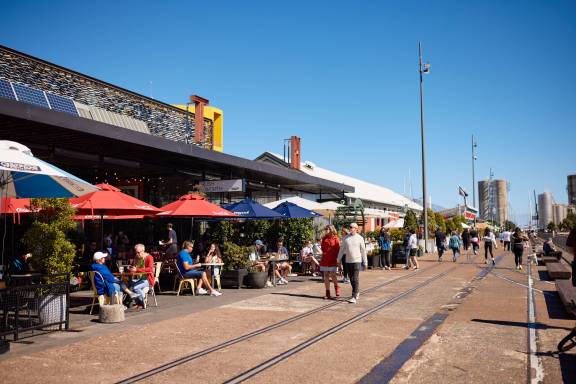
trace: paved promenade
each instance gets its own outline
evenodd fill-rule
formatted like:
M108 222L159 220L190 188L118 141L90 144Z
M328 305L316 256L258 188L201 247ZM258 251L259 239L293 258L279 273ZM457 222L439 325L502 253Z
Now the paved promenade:
M435 255L427 255L420 259L421 270L415 271L395 270L391 271L371 270L361 274L361 294L358 304L323 300L323 286L319 280L297 277L287 286L261 290L225 290L221 298L163 295L158 297L160 307L128 315L125 323L110 325L97 323L80 308L74 308L73 331L37 336L12 344L12 351L0 357L0 383L111 383L115 382L184 383L197 382L206 383L239 382L262 383L431 383L524 383L533 380L549 383L576 382L576 357L574 353L559 356L553 352L557 343L574 325L574 320L567 317L556 294L553 282L547 281L543 266L516 272L512 253L496 252L498 262L495 267L484 264L484 256L468 257L464 254L456 264L449 261L438 263ZM350 285L344 285L344 294L350 295Z

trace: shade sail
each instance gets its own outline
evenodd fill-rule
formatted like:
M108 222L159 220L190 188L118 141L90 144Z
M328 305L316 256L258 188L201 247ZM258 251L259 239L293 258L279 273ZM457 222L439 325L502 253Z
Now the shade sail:
M8 141L0 141L0 191L4 197L38 198L42 197L51 198L78 196L98 190L95 186L48 163L33 156L29 148L16 142Z
M299 206L293 203L289 202L283 202L275 208L273 210L280 214L286 218L312 218L322 216L318 213L310 210Z
M384 224L384 228L403 228L404 224L404 220L405 219L401 218L400 219L390 222L385 225Z
M264 206L256 202L249 198L245 198L245 199L236 203L229 204L224 206L225 209L233 212L241 218L256 219L266 219L283 218L283 216L275 211Z
M157 214L157 217L185 217L208 218L229 218L238 217L235 213L227 210L215 204L211 203L201 196L196 194L188 194L180 197L179 199L160 208L161 212Z

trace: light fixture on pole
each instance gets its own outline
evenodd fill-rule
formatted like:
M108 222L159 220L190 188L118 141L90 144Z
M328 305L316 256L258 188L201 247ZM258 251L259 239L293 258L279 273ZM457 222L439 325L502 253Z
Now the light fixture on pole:
M476 194L475 189L476 191L475 180L475 161L477 160L477 156L475 154L475 148L477 147L477 143L475 140L474 135L472 135L472 181L473 201L473 205L475 209L476 207Z
M422 63L422 50L421 43L419 43L419 64L420 86L420 101L421 123L421 142L422 164L422 179L423 201L424 235L424 252L427 252L428 225L427 206L427 191L426 184L425 151L424 119L423 108L423 74L428 74L430 70L430 63Z

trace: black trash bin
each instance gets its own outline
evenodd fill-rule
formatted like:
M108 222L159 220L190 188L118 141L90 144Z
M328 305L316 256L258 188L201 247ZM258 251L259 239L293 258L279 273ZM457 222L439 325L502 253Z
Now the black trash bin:
M391 263L393 268L395 268L396 264L400 264L405 265L406 263L407 258L403 248L400 244L399 246L394 246L392 253L392 258Z

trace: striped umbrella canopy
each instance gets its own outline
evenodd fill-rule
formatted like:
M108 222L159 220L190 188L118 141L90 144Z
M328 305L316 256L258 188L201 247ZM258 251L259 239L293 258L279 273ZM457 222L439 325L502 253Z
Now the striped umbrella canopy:
M13 141L0 141L0 192L3 196L29 198L61 198L78 196L98 190L97 188L89 183L50 164L33 156L29 148Z

